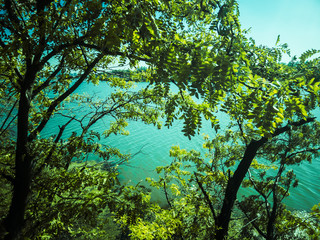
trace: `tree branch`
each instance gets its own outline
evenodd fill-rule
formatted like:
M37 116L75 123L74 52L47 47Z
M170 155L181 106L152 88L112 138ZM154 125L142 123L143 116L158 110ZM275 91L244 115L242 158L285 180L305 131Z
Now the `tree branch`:
M15 66L14 71L19 79L20 81L20 83L23 79L23 77L18 69ZM1 40L3 39L0 39L0 45L3 49L7 49L7 45ZM12 84L17 88L18 88L17 84L12 80L11 79L9 76L7 76ZM7 54L6 56L7 60L9 63L5 62L8 63L6 64L12 66L9 64L11 62L10 55L10 58Z
M59 72L60 72L63 67L65 55L64 55L61 60L58 66L55 71L51 73L51 75L47 78L45 82L44 82L34 90L32 95L32 99L40 92L47 87L48 87L52 79L54 79Z
M246 218L250 220L250 222L245 225L244 227L248 225L249 224L251 224L259 233L259 234L265 238L266 238L266 234L261 230L257 224L255 224L255 220L256 220L260 217L262 216L259 216L254 219L252 220L251 221L249 216L247 213L247 210L245 209L239 204L239 207L242 212L243 212L246 217Z
M30 141L34 140L37 134L41 132L46 125L55 110L58 105L74 92L87 77L96 64L101 60L104 55L103 54L99 54L92 62L81 76L74 84L74 85L70 87L67 91L62 94L56 99L53 101L49 107L44 115L45 116L42 121L36 129L32 131L28 137L28 141Z
M262 191L260 191L258 187L255 183L251 175L251 173L249 169L248 171L249 175L249 179L253 185L255 190L263 197L267 212L268 217L270 216L270 212L268 206L269 202L268 201L268 196L270 195L266 196Z
M9 119L12 112L15 108L15 107L18 102L18 100L16 100L9 112L6 117L4 121L3 122L3 123L0 128L1 132L0 131L0 136L2 135L9 126L13 120L11 120L9 124L8 124L6 128L4 128L5 125L8 120Z
M164 180L164 184L163 188L164 186L164 191L167 202L170 208L172 208L172 205L169 199L167 190L166 186L166 182Z
M194 176L195 174L196 181L204 196L206 201L209 206L211 212L216 223L217 220L217 217L213 206L211 201L207 193L203 187L203 186L200 180L199 180L196 172L194 172Z
M251 141L246 148L245 152L233 176L229 180L225 191L225 195L222 206L221 211L217 219L217 227L219 228L217 231L217 239L223 239L227 233L231 216L232 209L237 196L238 191L243 180L253 160L256 155L259 148L263 146L267 142L269 138L263 137L259 140L251 140ZM303 119L297 122L289 122L286 126L276 129L272 136L275 137L285 132L290 131L291 127L294 126L298 127L313 121L316 119L314 118L309 118L307 119Z

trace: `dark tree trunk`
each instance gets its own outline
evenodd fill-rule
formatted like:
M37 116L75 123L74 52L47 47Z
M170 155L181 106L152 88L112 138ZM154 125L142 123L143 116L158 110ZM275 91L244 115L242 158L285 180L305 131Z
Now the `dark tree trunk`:
M226 239L228 233L228 229L232 211L237 195L238 191L243 180L258 150L268 139L263 138L258 141L253 140L247 147L243 157L239 165L233 175L228 182L226 190L222 208L220 213L217 218L216 225L217 229L216 234L216 239L221 240Z
M259 140L252 140L246 149L243 157L233 176L229 179L226 190L222 208L220 213L217 218L216 225L216 239L221 240L226 239L228 233L228 229L232 211L237 195L238 191L245 176L259 148L263 146L268 140L267 138L263 137ZM291 126L301 126L307 123L312 122L316 119L314 118L309 118L307 119L303 119L297 122L292 122L286 126L276 129L272 136L273 137L277 136L285 132L289 131ZM271 222L268 227L268 231L273 235L273 226L274 220L271 218ZM277 206L275 204L273 213L276 214Z
M17 142L16 146L15 167L15 177L13 185L13 194L9 212L7 216L4 221L4 225L8 233L5 238L6 240L19 239L23 228L25 211L27 205L27 201L30 190L31 176L31 157L27 151L28 125L28 118L30 106L29 98L28 98L26 89L21 92L19 104L18 117Z

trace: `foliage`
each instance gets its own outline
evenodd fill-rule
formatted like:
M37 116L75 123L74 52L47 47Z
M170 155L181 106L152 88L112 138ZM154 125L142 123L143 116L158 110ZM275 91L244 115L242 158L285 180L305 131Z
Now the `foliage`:
M157 119L160 115L161 101L156 97L162 90L149 88L130 93L129 88L133 84L118 77L108 75L108 66L127 63L134 68L141 60L152 63L156 62L154 53L155 49L160 49L164 42L169 42L176 34L177 29L173 20L171 6L176 7L177 3L161 3L157 1L92 1L84 3L77 1L30 1L32 2L4 0L0 2L1 8L1 47L0 51L1 57L0 65L1 71L1 99L9 99L6 114L1 128L17 125L17 132L14 140L8 138L5 131L1 129L1 136L5 139L1 152L1 175L13 185L10 208L3 220L3 226L8 233L7 239L16 239L23 233L25 237L38 234L38 228L31 227L33 222L41 222L40 231L46 225L52 233L57 234L62 231L59 227L68 218L55 212L40 213L42 208L49 211L50 204L45 202L58 198L54 189L42 189L51 186L48 181L55 185L62 181L61 176L65 176L66 183L76 193L81 185L72 185L72 179L79 183L81 176L85 182L87 175L75 176L68 170L72 159L80 160L91 152L108 161L115 155L119 161L111 163L111 166L127 161L129 156L125 156L111 146L104 146L97 142L101 137L119 133L125 134L126 119L140 120L160 126ZM85 82L98 84L100 80L108 81L112 87L120 88L108 98L101 101L75 94L76 90ZM45 139L40 135L56 115L64 116L64 122L57 130L56 135ZM91 126L106 116L114 117L114 122L102 134L91 130ZM70 106L75 110L78 102L83 107L89 103L92 109L79 115L70 114ZM71 122L77 122L80 130L69 136L62 135ZM57 204L53 203L60 211L70 215L71 211L64 211L68 206L68 199L61 198ZM84 211L92 211L91 218L96 210L89 208L78 208ZM82 202L85 206L90 199L90 193ZM39 198L44 201L37 207L35 201ZM97 179L92 179L87 183L94 185ZM57 173L56 179L48 173ZM64 198L65 192L58 193ZM50 222L56 223L49 228ZM10 120L17 118L16 123ZM105 205L97 205L98 209ZM29 233L32 229L36 232Z
M112 198L116 189L116 173L99 171L93 167L82 167L75 167L68 171L55 168L52 169L48 168L42 171L42 174L35 179L36 185L32 187L37 190L33 196L26 213L26 217L35 220L29 223L30 225L25 227L25 236L30 236L31 239L54 238L80 238L86 235L85 239L100 238L106 234L102 226L107 223L101 212L106 208L107 202ZM51 209L51 211L46 211L46 209Z
M208 137L203 147L209 152L204 156L194 150L188 151L175 147L169 153L175 159L169 166L156 168L162 174L158 180L148 179L152 186L164 189L164 193L168 201L168 209L163 209L159 212L152 210L155 215L152 221L148 219L139 219L138 223L134 223L129 226L132 238L142 239L150 233L156 239L166 238L205 239L245 238L254 239L261 237L268 239L291 239L295 237L314 239L319 238L319 221L312 216L317 216L317 207L313 207L313 214L301 217L288 211L283 201L289 194L289 188L298 186L298 182L291 167L319 157L319 123L312 113L319 107L319 57L307 62L305 58L317 52L308 52L302 56L300 61L293 65L286 65L280 62L282 53L288 52L286 44L274 48L258 47L252 40L248 40L239 34L238 39L241 43L230 64L234 65L225 72L219 83L219 79L213 79L206 75L203 79L197 76L196 87L190 79L182 78L181 82L175 83L181 91L168 102L166 112L168 119L166 124L170 125L180 115L185 121L184 133L188 136L193 136L197 127L201 126L201 115L215 120L215 109L226 112L231 122L222 135L217 121L213 121L215 130L220 132L211 141ZM253 193L241 198L237 196L241 188L251 188ZM162 222L157 217L164 219L168 218L172 221ZM208 54L214 54L214 50L207 48ZM187 95L199 97L199 102ZM209 88L214 84L221 84L215 87Z
M216 238L218 217L226 197L225 193L227 186L238 167L242 155L246 147L240 144L241 132L228 130L225 135L219 135L212 140L207 139L203 147L208 150L205 155L193 150L187 151L176 146L171 149L170 154L174 159L170 165L163 167L158 167L157 170L160 175L159 180L147 179L152 187L163 189L168 201L168 209L161 209L153 207L148 210L153 217L138 218L138 222L130 223L130 227L132 239L144 239L144 236L153 236L149 239L207 239ZM283 201L289 194L290 187L298 187L293 170L285 171L285 169L311 155L315 157L319 156L318 150L310 150L309 139L314 139L318 132L309 131L296 128L293 132L289 151L286 139L276 139L267 144L257 154L258 160L253 161L246 178L243 182L243 187L252 189L253 194L240 198L236 201L230 221L230 227L228 235L231 239L259 239L259 236L268 239L270 237L268 228L271 221L273 228L273 238L284 239L317 239L319 235L319 221L309 214L302 216L287 210ZM313 208L314 216L319 216L317 205ZM317 122L316 126L304 127L311 129L319 129ZM299 135L303 130L305 137L301 139Z
M2 144L0 151L1 176L0 183L3 188L0 199L11 206L1 206L1 230L7 239L78 238L101 239L106 235L106 222L113 218L122 229L122 235L134 239L205 239L246 238L284 239L292 237L295 227L300 228L311 238L319 238L319 206L314 206L310 220L305 220L287 210L283 202L291 187L298 185L290 166L319 157L319 124L313 113L319 106L319 58L310 59L319 50L310 50L287 65L281 62L281 55L290 52L285 44L279 45L280 37L275 47L256 46L254 40L246 38L238 19L239 12L236 0L200 0L180 1L170 0L90 1L84 2L72 0L61 1L43 0L32 1L0 0L1 9L0 24L0 67L1 73L0 88L1 127L0 137ZM120 185L117 180L116 166L130 159L130 155L123 154L112 146L101 144L100 140L115 134L129 134L125 129L129 120L138 120L161 127L161 116L169 128L176 119L184 120L183 132L189 139L200 131L204 119L211 122L214 138L207 137L204 146L206 154L173 147L169 154L175 159L169 166L158 167L159 180L147 179L151 186L163 189L169 206L165 210L150 202L150 192L143 186ZM114 90L105 100L79 94L80 85L106 83ZM52 137L42 137L43 133L58 116L63 119ZM92 130L92 126L105 118L110 120L110 127L101 132ZM217 116L221 111L228 116L230 123L227 129L222 129ZM85 161L92 154L96 155L104 162L91 165ZM111 71L116 64L138 69L134 71ZM68 136L63 135L70 124L77 124L79 129ZM254 194L238 198L240 188L250 188ZM146 88L133 90L134 82L147 81ZM139 62L143 62L147 67L139 70Z

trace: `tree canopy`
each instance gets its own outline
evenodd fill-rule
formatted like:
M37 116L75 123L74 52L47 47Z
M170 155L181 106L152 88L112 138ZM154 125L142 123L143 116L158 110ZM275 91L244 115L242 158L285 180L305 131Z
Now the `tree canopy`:
M179 1L174 0L114 1L37 0L33 1L1 0L0 33L0 94L1 122L0 137L2 144L0 148L2 199L5 204L0 206L2 236L6 239L62 239L106 239L108 221L115 221L122 235L137 239L206 239L247 238L288 239L300 227L311 238L319 238L319 205L314 207L309 219L304 219L288 211L282 200L288 196L290 188L298 185L290 166L319 157L319 122L313 112L319 107L319 58L309 59L320 51L310 50L288 64L281 63L281 56L290 52L285 43L281 45L279 37L275 47L257 46L253 39L248 39L239 21L238 3L234 0L201 0ZM169 166L158 167L159 180L147 179L151 186L163 189L168 202L168 209L163 209L150 201L150 194L144 186L129 186L120 184L117 177L116 165L129 160L131 156L122 153L113 146L101 144L99 140L114 134L126 134L125 128L130 120L138 120L161 127L160 117L169 128L176 119L184 119L183 132L190 139L199 132L203 121L211 121L213 138L207 137L204 143L207 154L173 147L169 155L174 159ZM79 86L98 83L104 81L117 90L103 100L77 94ZM64 118L55 135L48 138L42 137L43 132L58 114ZM113 117L109 128L101 132L94 131L90 128L105 117ZM230 123L227 129L221 129L217 114L220 110L229 116ZM67 137L62 137L71 122L77 122L80 130ZM104 162L91 164L82 160L89 154L97 154ZM138 71L111 72L114 65L128 66ZM251 188L255 193L243 198L238 197L239 188ZM149 87L136 91L130 91L135 82L146 81ZM69 104L79 104L82 108L82 114L70 111ZM170 91L173 84L179 91ZM146 67L142 70L138 69L141 63Z

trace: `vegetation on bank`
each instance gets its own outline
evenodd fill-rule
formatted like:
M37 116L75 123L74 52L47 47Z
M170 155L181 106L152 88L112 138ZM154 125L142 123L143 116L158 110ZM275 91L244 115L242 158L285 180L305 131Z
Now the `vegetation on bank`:
M289 239L297 238L319 239L320 205L314 205L307 217L288 211L283 202L292 187L299 187L291 166L319 158L320 128L318 120L312 113L319 108L320 94L319 50L310 50L287 65L281 63L281 56L290 50L278 40L274 47L257 46L253 39L248 39L239 21L238 3L234 0L191 0L187 1L159 0L60 1L46 0L26 1L0 0L1 11L0 20L0 105L1 109L0 150L0 211L1 215L0 236L5 239L101 239L115 237L122 239ZM130 119L161 127L164 118L164 125L169 128L176 119L183 119L183 133L190 139L201 130L203 118L212 123L212 131L203 144L206 154L176 146L170 150L171 164L157 167L159 179L146 179L151 187L163 189L168 205L165 209L150 201L150 187L140 184L135 186L119 183L115 166L130 160L130 154L123 154L114 146L102 144L100 140L115 134L128 134L126 128ZM87 82L99 85L99 81L105 81L117 89L103 100L76 94L78 88ZM58 113L63 119L53 136L44 139L41 134ZM110 72L114 64L128 64L132 68L137 68L142 61L147 67L141 71L128 72ZM92 126L106 117L113 117L108 129L94 132ZM217 109L229 115L230 124L226 130L220 129ZM104 164L73 163L73 161L83 162L89 154L96 154ZM67 110L67 102L86 110L85 116ZM139 80L149 83L146 88L134 92L130 88ZM68 136L63 135L71 123L78 123L79 129ZM242 198L237 197L240 188L251 188L252 194ZM170 92L172 84L179 90Z

